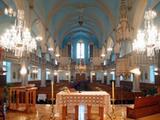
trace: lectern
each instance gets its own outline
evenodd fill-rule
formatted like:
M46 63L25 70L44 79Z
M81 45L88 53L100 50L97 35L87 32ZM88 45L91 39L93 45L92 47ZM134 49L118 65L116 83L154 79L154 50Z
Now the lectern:
M31 112L35 112L36 110L36 93L37 87L25 86L21 86L19 87L10 87L9 90L10 97L9 102L9 109L14 110L28 112L26 113Z

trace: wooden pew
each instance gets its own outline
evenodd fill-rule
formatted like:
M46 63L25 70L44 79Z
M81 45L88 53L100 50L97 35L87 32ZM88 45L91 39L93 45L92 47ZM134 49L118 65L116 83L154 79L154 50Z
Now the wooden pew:
M160 113L160 95L156 95L158 96L150 96L138 98L135 99L135 102L134 107L130 108L132 107L127 107L127 117L130 118L136 119L142 117L143 117L154 114L159 113Z

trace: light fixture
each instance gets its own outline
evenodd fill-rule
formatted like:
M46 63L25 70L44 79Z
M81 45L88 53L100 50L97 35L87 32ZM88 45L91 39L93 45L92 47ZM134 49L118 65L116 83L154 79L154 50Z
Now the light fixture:
M107 47L107 51L112 51L112 48L110 46L108 49Z
M58 75L58 74L55 70L54 75Z
M105 77L107 74L107 72L104 72Z
M36 68L32 70L32 73L36 73L34 74L38 73L38 71Z
M156 12L150 9L149 10L145 12L144 19L145 20L144 23L144 28L143 30L139 30L137 34L137 36L133 43L133 50L139 52L145 52L146 50L147 54L148 57L152 57L156 54L154 53L160 49L160 34L157 29L157 28L154 24L154 19L156 16L157 15Z
M69 73L67 72L64 74L67 76L69 76Z
M20 72L20 74L24 76L25 75L27 74L27 69L25 65L22 65Z
M50 71L49 70L46 72L49 76L50 75Z
M105 54L103 53L102 52L101 57L105 57Z
M92 72L91 75L94 76L95 76L95 72Z
M38 41L42 41L43 39L41 36L37 36L35 39Z
M54 50L51 46L50 48L49 46L48 51L53 51Z
M17 17L16 15L15 23L11 28L7 29L5 33L4 32L0 39L0 46L5 49L8 50L14 51L15 55L15 56L20 57L22 57L24 53L29 53L34 51L35 49L36 51L37 46L37 42L35 38L33 38L29 30L25 25L26 25L24 18L24 11L22 10L18 10Z
M60 57L60 54L58 53L55 54L56 57Z
M81 27L83 24L82 16L79 16L79 17L78 23Z
M4 14L7 15L11 17L15 17L16 15L16 13L12 8L8 7L10 8L5 8L4 10Z
M136 74L136 75L140 75L141 73L140 69L139 68L135 68L131 70L130 71L130 72Z

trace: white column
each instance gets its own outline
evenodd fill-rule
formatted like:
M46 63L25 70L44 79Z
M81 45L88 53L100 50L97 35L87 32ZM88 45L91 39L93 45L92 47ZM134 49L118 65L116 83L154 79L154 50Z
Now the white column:
M104 74L102 70L101 75L101 82L103 85L104 81Z
M42 53L42 57L41 60L42 58L41 69L41 87L46 87L46 66L45 53Z
M140 92L140 75L135 75L133 82L133 87L132 91L135 92Z
M68 77L68 82L71 82L71 72L69 72Z
M109 72L107 75L107 85L110 85L111 75Z
M91 73L90 71L90 83L93 83L92 71Z
M41 67L38 66L38 72L37 74L38 76L37 75L38 79L39 80L43 79L41 77Z

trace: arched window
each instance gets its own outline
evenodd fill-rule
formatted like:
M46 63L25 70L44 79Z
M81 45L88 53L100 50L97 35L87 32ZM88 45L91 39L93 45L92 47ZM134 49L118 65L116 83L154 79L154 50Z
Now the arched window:
M77 43L77 59L84 59L84 55L85 57L84 52L85 54L84 48L85 46L83 42L81 41Z

